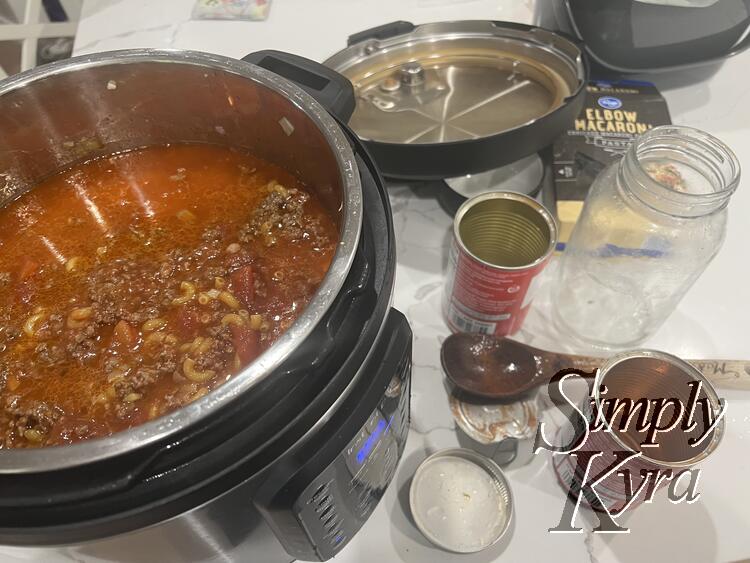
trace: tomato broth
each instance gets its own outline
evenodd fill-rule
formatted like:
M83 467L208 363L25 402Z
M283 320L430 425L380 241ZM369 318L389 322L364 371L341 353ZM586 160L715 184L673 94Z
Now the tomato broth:
M88 161L54 175L0 210L0 448L58 445L111 434L165 414L201 397L236 374L274 342L298 317L317 289L329 267L338 242L338 228L313 191L285 170L241 151L213 145L181 144L144 148Z

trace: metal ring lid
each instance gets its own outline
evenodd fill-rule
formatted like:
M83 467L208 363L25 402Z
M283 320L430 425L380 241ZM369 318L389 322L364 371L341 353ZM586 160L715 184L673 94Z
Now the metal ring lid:
M420 530L433 544L456 553L470 553L480 551L496 543L507 531L512 520L513 503L509 485L502 472L495 462L471 450L457 448L438 451L424 460L415 473L410 490L410 504L415 523Z

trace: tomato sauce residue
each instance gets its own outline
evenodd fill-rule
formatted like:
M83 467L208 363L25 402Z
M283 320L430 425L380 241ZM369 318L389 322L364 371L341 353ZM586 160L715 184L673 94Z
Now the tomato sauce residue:
M302 312L326 274L338 242L337 226L315 195L287 171L243 152L213 145L185 144L144 148L86 162L51 177L0 210L0 448L58 445L111 434L160 416L201 397L237 373L273 343Z

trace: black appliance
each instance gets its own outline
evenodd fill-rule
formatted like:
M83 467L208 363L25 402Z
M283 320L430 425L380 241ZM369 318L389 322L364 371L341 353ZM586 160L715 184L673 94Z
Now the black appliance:
M326 560L338 553L364 524L392 479L408 433L411 362L411 331L403 314L391 308L395 263L395 245L390 204L377 168L358 139L341 125L347 134L359 168L364 213L358 247L342 289L320 322L274 373L233 402L180 433L119 456L66 469L0 473L0 544L35 547L47 546L62 557L133 561L240 561L272 563L296 560ZM336 75L310 62L281 54L264 53L251 59L257 64L298 82L342 121L350 104L334 84Z
M750 0L689 0L680 5L634 0L566 0L555 4L555 19L565 29L569 29L584 42L586 50L592 60L608 70L619 72L656 72L721 61L725 57L735 55L750 46Z

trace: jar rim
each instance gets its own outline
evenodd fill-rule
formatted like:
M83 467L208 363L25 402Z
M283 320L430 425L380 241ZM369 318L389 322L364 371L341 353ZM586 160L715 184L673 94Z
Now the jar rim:
M692 127L677 125L665 125L651 129L637 138L631 145L623 160L623 165L633 180L650 195L674 204L706 208L710 207L709 213L726 204L738 186L741 172L739 160L732 150L721 140L706 132ZM655 179L642 167L642 161L645 156L653 151L666 149L681 152L701 161L710 168L716 181L706 178L717 189L704 193L695 193L679 191Z

